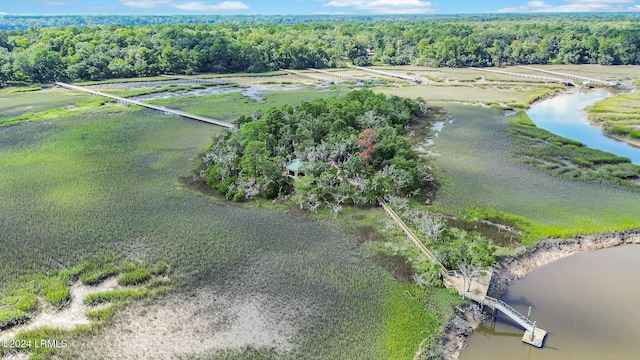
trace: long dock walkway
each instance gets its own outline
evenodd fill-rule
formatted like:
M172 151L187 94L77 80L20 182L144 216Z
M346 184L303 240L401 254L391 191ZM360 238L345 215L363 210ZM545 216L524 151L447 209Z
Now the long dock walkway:
M590 82L601 83L609 85L611 84L607 81L596 79L580 76L569 74L558 72L545 70L533 67L525 66L519 66L518 67L528 70L536 71L556 76L564 78L586 82Z
M181 76L163 74L159 76L175 80L180 80L192 82L209 84L218 85L223 85L228 84L228 82L219 80L193 77Z
M95 95L109 98L114 100L118 103L125 104L131 104L140 106L165 113L169 115L175 115L211 124L225 127L230 129L235 130L235 125L227 122L198 115L187 113L179 110L171 109L162 106L154 105L135 100L125 98L86 88L61 82L56 82L55 84L66 89L86 92Z
M407 76L395 73L367 68L366 67L354 66L350 66L353 68L366 72L372 73L380 76L401 79L409 82L419 84L423 82L419 79L419 78Z
M559 78L547 77L527 74L519 73L515 73L485 68L469 67L471 69L479 71L490 72L505 75L530 79L535 80L553 81L562 83L564 80Z
M289 74L314 80L320 81L324 83L330 82L327 79L310 74L302 72L295 71L286 69L282 69L280 70L284 71Z
M449 289L454 289L462 296L470 299L483 306L487 306L493 310L502 312L516 323L526 330L521 341L537 347L542 347L544 339L548 333L545 330L538 328L536 323L523 315L503 301L487 296L489 286L493 273L493 269L486 269L483 276L479 277L469 285L457 270L448 271L443 267L442 276L445 287ZM439 263L437 259L426 247L397 214L382 198L378 198L378 201L385 211L404 232L408 237L432 262Z
M347 80L357 81L360 82L368 82L369 80L364 79L344 74L342 74L338 72L331 72L313 68L309 68L309 70L315 71L315 72L329 76L335 77Z

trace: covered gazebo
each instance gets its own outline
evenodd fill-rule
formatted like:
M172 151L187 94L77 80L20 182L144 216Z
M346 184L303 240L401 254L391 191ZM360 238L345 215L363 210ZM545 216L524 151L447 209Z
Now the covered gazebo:
M296 158L287 164L286 167L289 175L293 176L293 177L297 178L300 176L304 176L304 168L307 163L301 160Z

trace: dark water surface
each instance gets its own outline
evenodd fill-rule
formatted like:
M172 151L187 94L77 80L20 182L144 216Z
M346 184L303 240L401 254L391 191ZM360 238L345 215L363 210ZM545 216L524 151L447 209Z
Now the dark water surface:
M500 359L545 359L640 359L640 287L637 282L640 277L640 245L628 245L615 248L580 254L550 264L533 271L523 279L519 280L510 286L503 299L526 316L529 305L533 306L531 319L537 321L538 325L549 332L543 348L537 349L520 341L524 331L500 313L494 326L489 320L478 328L468 339L469 346L462 352L461 360Z
M589 147L596 149L613 153L617 155L630 158L633 163L640 164L640 149L606 136L601 129L586 122L586 115L583 109L612 95L608 92L602 90L592 91L584 91L576 90L534 104L527 113L534 123L539 127L564 137L579 141Z

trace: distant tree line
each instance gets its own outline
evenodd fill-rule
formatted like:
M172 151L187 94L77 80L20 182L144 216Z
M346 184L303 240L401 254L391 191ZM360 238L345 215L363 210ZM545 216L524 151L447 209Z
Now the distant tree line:
M386 19L335 21L295 23L295 16L292 24L220 22L213 24L197 24L69 26L54 28L35 28L0 32L0 81L50 82L56 79L79 80L94 80L155 75L163 73L187 74L241 72L259 72L288 68L292 69L338 67L348 61L357 65L384 64L400 65L411 64L437 67L498 66L521 64L639 64L640 29L638 17L619 15L603 16L490 16L432 17L391 20Z
M8 15L0 15L0 30L26 30L33 27L42 28L51 28L69 26L88 26L111 25L127 26L140 25L189 24L209 24L226 23L249 24L288 24L330 22L361 21L402 20L422 19L428 17L443 17L439 15L309 15L56 15L52 16L42 15L31 16L27 15Z

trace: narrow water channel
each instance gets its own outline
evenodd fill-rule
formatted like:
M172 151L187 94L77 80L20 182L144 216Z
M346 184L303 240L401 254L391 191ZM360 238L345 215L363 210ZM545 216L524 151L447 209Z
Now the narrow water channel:
M503 314L498 314L494 322L489 320L480 326L468 339L468 347L463 350L460 359L465 360L501 360L610 359L640 359L640 287L636 285L640 277L640 245L631 245L576 255L550 264L533 271L524 278L510 285L503 299L526 316L530 305L532 309L531 319L537 321L538 326L549 332L542 350L521 342L524 331ZM590 147L630 158L633 163L640 164L640 149L608 137L597 127L587 123L584 108L610 96L606 91L581 91L577 90L534 104L527 113L536 125L561 136L579 141Z
M599 359L640 359L640 301L640 287L636 285L640 276L640 245L628 245L619 247L575 255L534 270L524 278L511 285L503 299L526 316L529 306L533 306L531 319L537 321L538 325L549 332L543 348L537 349L520 341L524 331L505 316L499 314L494 325L489 320L468 338L468 346L461 354L461 360L507 359L512 360Z
M599 127L587 123L584 108L592 105L612 95L608 92L603 90L584 91L576 90L534 104L527 113L534 123L539 127L564 137L579 141L589 147L613 153L617 155L630 158L633 163L640 164L640 149L606 136Z

